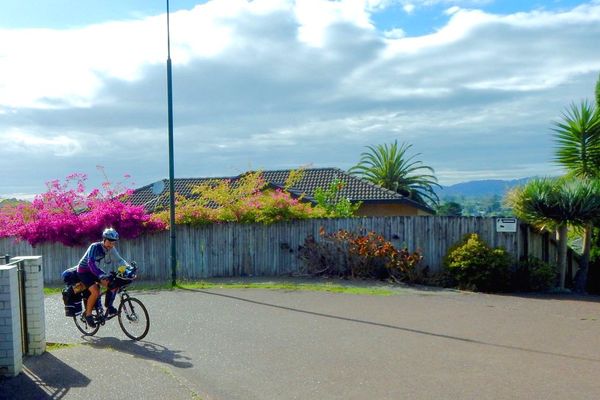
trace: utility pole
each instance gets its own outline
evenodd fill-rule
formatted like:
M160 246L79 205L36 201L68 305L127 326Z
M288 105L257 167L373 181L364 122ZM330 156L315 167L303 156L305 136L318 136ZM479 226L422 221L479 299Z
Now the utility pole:
M166 0L167 14L167 48L168 52L167 65L167 80L168 102L168 135L169 157L169 187L170 209L170 232L171 268L172 286L176 285L177 272L176 271L177 262L176 255L175 211L175 200L174 177L174 157L173 134L173 110L172 87L172 68L170 52L170 22L169 17L170 13L169 8L169 0Z

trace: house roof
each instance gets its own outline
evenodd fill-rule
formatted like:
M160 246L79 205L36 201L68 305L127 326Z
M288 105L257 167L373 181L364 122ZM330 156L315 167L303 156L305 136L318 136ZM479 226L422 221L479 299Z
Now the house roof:
M303 170L302 178L287 190L293 195L297 197L304 194L304 199L311 202L315 202L314 196L317 188L326 188L337 179L344 182L345 186L341 189L338 195L342 198L347 198L354 202L360 201L364 203L392 203L409 205L427 212L434 213L431 209L402 195L352 175L338 168L312 168ZM131 197L132 204L144 205L149 212L153 211L158 208L168 207L169 191L169 179L162 180L142 187L135 190ZM175 192L187 197L194 197L191 193L192 188L200 184L207 183L217 180L230 180L234 182L244 175L240 175L233 177L181 178L174 179ZM262 171L263 177L270 187L283 188L292 170L272 170Z

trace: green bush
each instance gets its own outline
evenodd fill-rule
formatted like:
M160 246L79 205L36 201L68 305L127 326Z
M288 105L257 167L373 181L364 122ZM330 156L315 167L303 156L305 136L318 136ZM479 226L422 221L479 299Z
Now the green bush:
M462 242L450 249L444 261L444 267L448 270L450 275L456 282L460 289L488 292L506 291L510 285L510 278L511 258L504 248L492 248L482 241L477 234L471 234L466 236Z
M545 291L555 286L557 277L557 268L555 265L549 264L535 257L531 256L528 258L520 261L516 268L513 280L515 289L521 291Z

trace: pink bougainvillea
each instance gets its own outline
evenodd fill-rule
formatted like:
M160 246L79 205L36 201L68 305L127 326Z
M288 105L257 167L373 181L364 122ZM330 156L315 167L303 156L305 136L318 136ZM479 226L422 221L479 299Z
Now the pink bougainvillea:
M12 236L27 241L34 246L44 242L58 242L69 246L80 245L99 239L103 228L114 227L123 238L134 238L145 232L165 229L165 224L145 212L143 206L132 205L126 198L131 194L131 189L125 189L120 182L116 188L108 181L102 183L102 189L95 189L86 195L85 182L88 178L83 174L76 173L68 176L63 184L58 180L47 182L47 191L35 197L32 203L22 203L5 207L0 212L0 237Z

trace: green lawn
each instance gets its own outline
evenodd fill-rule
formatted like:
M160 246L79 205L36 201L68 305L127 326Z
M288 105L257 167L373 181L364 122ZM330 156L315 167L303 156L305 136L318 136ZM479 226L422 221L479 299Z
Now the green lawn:
M315 291L352 294L361 295L368 295L387 296L399 293L399 288L378 287L376 283L366 284L362 281L358 283L349 282L339 283L318 281L314 282L287 280L278 279L274 281L255 281L249 280L247 281L241 280L213 281L192 281L180 282L173 288L170 284L148 283L143 282L131 286L131 291L165 290L188 289L238 289L242 288L296 291ZM58 287L53 286L44 288L45 295L51 295L60 293L63 287Z

